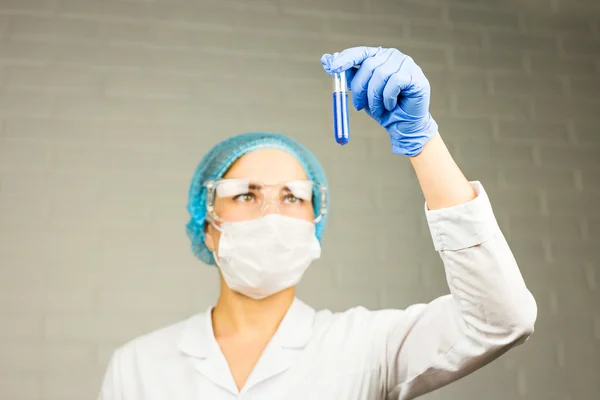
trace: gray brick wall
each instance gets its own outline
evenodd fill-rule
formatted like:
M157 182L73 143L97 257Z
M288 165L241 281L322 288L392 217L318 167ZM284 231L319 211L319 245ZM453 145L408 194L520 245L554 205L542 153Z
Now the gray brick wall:
M386 134L362 113L352 113L352 143L342 150L332 141L329 80L320 67L319 55L356 45L393 46L415 57L433 84L432 111L451 150L470 179L481 180L489 191L495 210L539 306L538 330L528 343L466 379L430 395L428 399L488 399L592 400L600 398L600 262L596 253L600 242L600 100L600 3L593 0L328 0L214 0L120 0L0 0L0 400L94 399L111 350L128 339L205 309L218 295L217 272L193 259L184 231L187 186L195 165L209 147L227 135L250 130L282 131L302 141L319 154L331 178L333 206L322 259L308 273L298 292L311 305L339 310L359 304L371 307L404 307L448 292L442 266L431 245L422 210L423 199L407 160L391 155Z

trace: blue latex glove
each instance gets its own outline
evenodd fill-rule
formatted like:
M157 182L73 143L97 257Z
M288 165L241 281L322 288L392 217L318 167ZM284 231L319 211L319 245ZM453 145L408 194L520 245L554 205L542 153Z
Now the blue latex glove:
M345 71L352 95L352 103L358 111L365 109L366 113L378 122L389 134L393 154L416 156L422 151L423 147L437 132L438 126L429 113L430 95L430 85L421 68L408 56L395 49L376 47L355 47L344 50L335 56L328 54L321 56L321 62L328 75Z

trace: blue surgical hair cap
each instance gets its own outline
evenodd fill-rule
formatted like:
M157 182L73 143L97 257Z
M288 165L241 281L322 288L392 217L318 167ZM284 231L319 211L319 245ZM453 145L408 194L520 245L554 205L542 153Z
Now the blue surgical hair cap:
M304 168L309 179L328 187L326 176L322 166L314 154L302 144L288 137L278 133L264 132L251 132L232 136L216 144L202 159L198 165L193 176L189 191L187 209L191 220L186 224L186 232L191 241L192 250L195 256L203 262L209 265L214 265L215 261L212 252L206 247L204 228L206 220L207 206L207 190L203 183L209 180L221 179L235 161L247 153L260 149L271 148L283 150L295 156ZM321 241L327 215L326 213L316 225L316 237ZM320 210L320 201L314 204L315 210ZM329 204L329 190L327 190L327 204Z

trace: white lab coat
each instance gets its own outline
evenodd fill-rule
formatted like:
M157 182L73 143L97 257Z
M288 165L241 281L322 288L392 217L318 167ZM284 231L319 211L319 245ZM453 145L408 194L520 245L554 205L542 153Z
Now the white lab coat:
M435 247L443 261L451 294L437 298L428 304L413 305L405 310L393 309L371 311L359 306L343 312L317 311L296 298L242 390L238 391L226 362L213 335L210 309L181 322L135 339L116 350L111 360L101 389L100 400L231 400L235 399L338 400L411 399L459 379L495 359L514 346L524 342L533 331L537 313L536 301L526 287L514 258L498 226L485 191L479 182L471 182L479 196L469 203L441 210L425 210Z

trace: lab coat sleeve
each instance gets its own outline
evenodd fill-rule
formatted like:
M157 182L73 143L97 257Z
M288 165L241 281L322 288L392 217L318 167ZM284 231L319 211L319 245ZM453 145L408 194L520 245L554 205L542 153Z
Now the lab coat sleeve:
M438 210L425 210L435 249L439 253L444 265L447 280L451 294L437 298L428 304L414 305L401 312L384 311L376 317L383 327L381 340L386 346L381 353L385 359L384 385L390 399L411 399L439 388L460 378L491 362L514 346L523 343L533 333L537 312L536 302L524 282L514 257L497 223L485 190L479 182L470 182L478 195L475 199L459 206Z
M111 358L104 377L98 398L98 400L125 400L122 394L120 364L120 349L117 349L113 354Z

